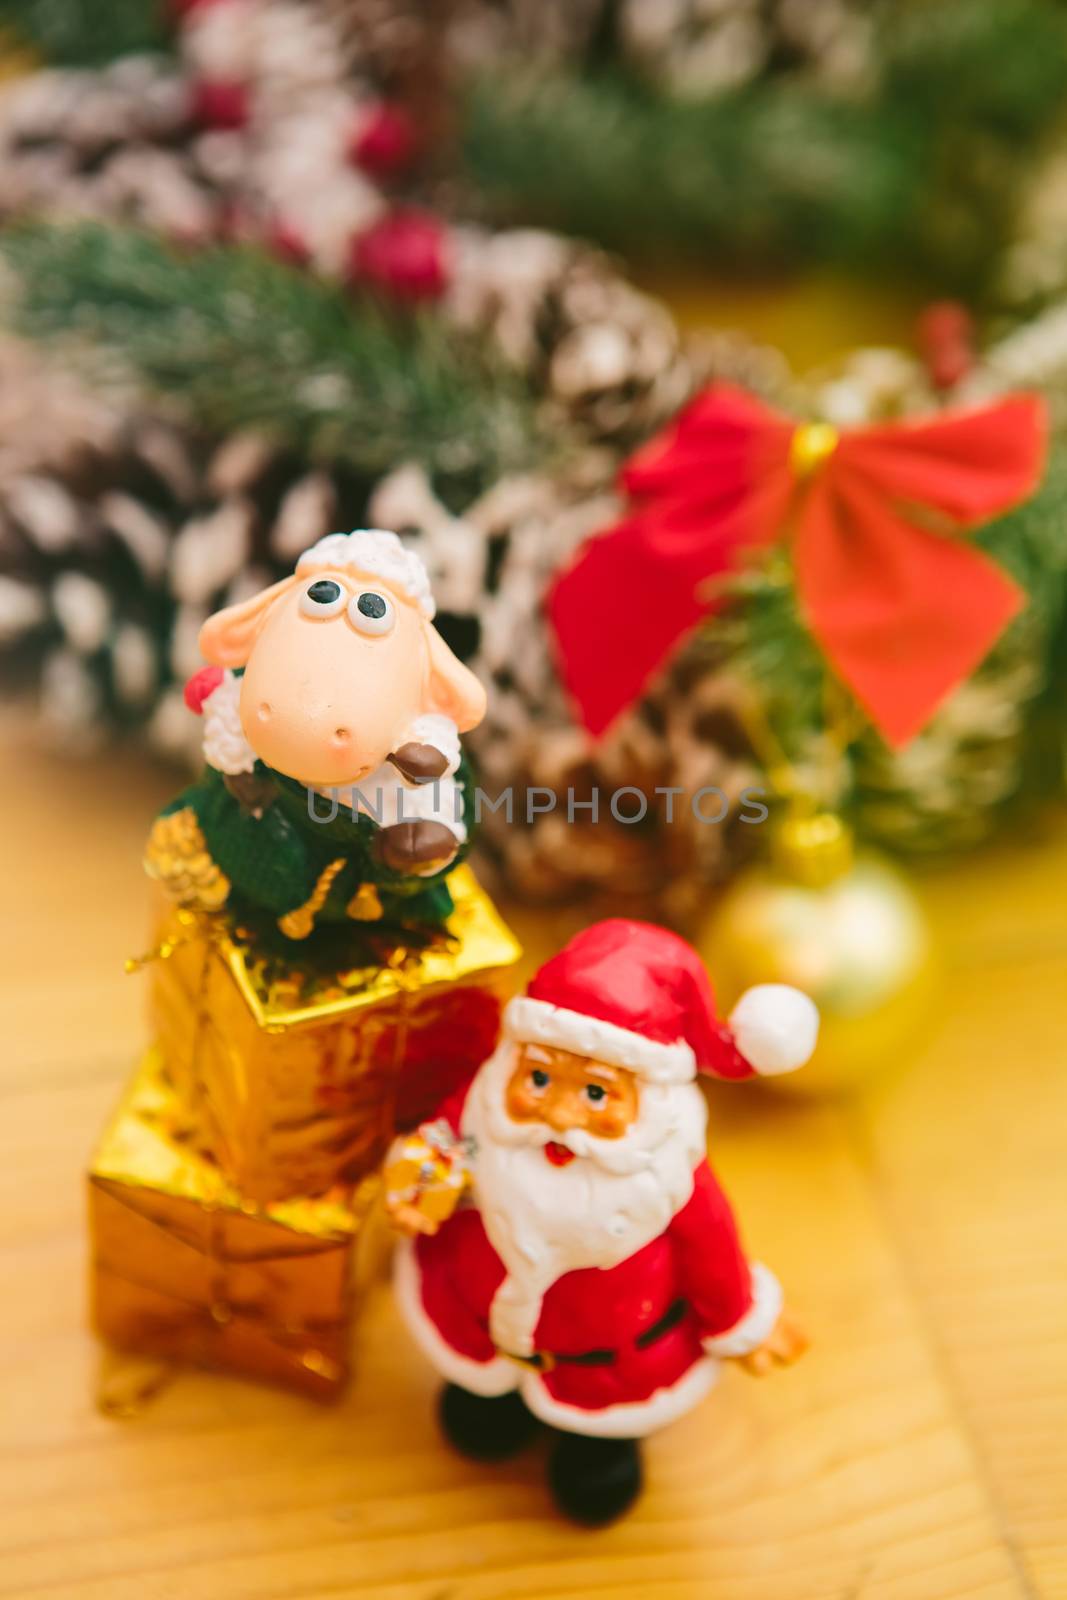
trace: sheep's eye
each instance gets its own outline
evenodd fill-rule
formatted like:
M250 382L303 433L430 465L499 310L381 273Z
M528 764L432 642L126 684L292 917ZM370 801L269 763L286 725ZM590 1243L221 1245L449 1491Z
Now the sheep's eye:
M530 1076L531 1082L535 1088L540 1089L546 1088L550 1081L549 1074L540 1068L536 1068L531 1071Z
M383 595L375 591L361 591L348 605L348 617L353 626L362 633L372 635L380 635L389 632L394 625L395 615L392 603Z
M317 579L309 585L300 598L300 610L306 616L319 620L336 616L343 610L346 602L346 596L340 584L330 579Z
M585 1093L589 1101L595 1104L602 1102L606 1097L606 1091L604 1087L598 1084L588 1084L585 1088Z

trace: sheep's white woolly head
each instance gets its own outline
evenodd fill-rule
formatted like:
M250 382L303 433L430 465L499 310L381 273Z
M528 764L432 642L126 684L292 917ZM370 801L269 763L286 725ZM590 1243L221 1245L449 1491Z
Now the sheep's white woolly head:
M377 529L362 529L346 533L334 533L326 536L301 554L295 567L298 573L329 569L346 569L362 575L379 577L391 583L414 601L426 619L433 619L435 607L425 566L419 557L404 547L395 532Z

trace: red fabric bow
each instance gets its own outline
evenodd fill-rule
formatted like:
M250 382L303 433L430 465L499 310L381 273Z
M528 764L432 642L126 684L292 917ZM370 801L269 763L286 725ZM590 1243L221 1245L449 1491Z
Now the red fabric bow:
M670 426L629 460L621 475L632 509L617 525L592 539L552 587L547 608L559 642L564 678L590 731L599 735L636 699L682 637L715 606L707 582L735 569L741 552L767 546L790 532L801 614L834 669L851 689L888 742L898 748L919 732L948 693L972 672L1025 600L1019 588L986 555L954 535L1004 511L1036 488L1044 462L1045 418L1041 399L1023 394L977 409L837 433L825 424L796 424L740 390L719 385L700 394Z

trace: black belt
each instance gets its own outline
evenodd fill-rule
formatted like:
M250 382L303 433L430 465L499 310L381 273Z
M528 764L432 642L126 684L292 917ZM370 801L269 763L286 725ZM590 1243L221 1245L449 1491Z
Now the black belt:
M529 1356L517 1356L505 1351L500 1353L524 1366L543 1371L549 1371L559 1363L589 1367L605 1366L615 1363L619 1353L616 1349L603 1348L576 1353L552 1352L536 1352ZM636 1349L646 1349L674 1328L683 1318L688 1307L685 1299L677 1299L656 1322L633 1340Z

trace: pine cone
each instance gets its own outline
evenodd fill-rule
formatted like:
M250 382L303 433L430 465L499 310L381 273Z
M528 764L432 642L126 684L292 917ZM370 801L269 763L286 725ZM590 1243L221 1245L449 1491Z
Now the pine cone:
M38 685L45 722L70 746L91 747L115 727L143 727L156 748L183 759L199 759L199 728L183 705L180 684L201 664L196 636L207 613L290 571L295 555L336 526L341 504L362 510L367 487L345 471L327 472L276 450L259 437L240 433L216 445L134 406L109 405L20 346L0 344L0 426L0 646L5 677L13 683Z
M447 308L459 326L492 333L506 356L546 395L562 426L577 427L589 438L627 448L663 423L684 399L695 381L672 319L662 305L633 288L601 253L541 231L522 230L489 235L465 229L456 236L457 262Z
M605 0L455 0L449 31L449 52L457 68L498 67L502 56L541 66L557 64L573 66L585 58L606 10Z
M687 689L685 657L608 739L598 745L574 727L542 731L535 725L525 740L525 762L513 778L514 806L512 821L499 811L483 819L483 848L511 890L533 901L554 902L593 894L599 907L617 912L658 903L676 917L685 917L751 842L740 822L742 793L760 780L739 719L737 684L727 672L709 673L704 664ZM544 814L528 816L529 800Z
M190 95L183 74L168 63L147 57L125 58L101 70L41 71L4 84L0 100L0 218L29 213L127 220L158 229L173 237L196 240L211 237L220 230L227 198L225 192L194 160L189 147L196 130L190 116Z
M0 93L0 218L28 213L135 222L187 244L232 236L263 240L337 276L343 271L353 235L372 223L385 204L379 191L348 159L354 121L372 90L352 75L351 60L327 7L290 0L231 1L229 5L192 8L180 27L177 65L147 57L127 58L98 71L41 71L16 80ZM212 121L222 91L234 99L232 125Z
M1006 306L1026 312L1062 294L1067 284L1062 242L1067 226L1067 154L1061 141L1055 141L1027 165L1027 170L1021 175L1022 187L1012 238L999 264L996 277L997 298Z
M586 54L606 11L605 0L450 0L447 5L430 5L424 0L322 0L322 9L329 14L357 68L389 87L404 83L420 73L427 55L436 57L438 71L451 80L473 69L499 69L502 58L540 65L572 65Z
M1006 803L1014 797L1021 783L1028 712L1044 685L1043 642L1023 616L972 679L959 687L931 724L903 750L893 753L873 734L864 739L854 757L855 810L863 836L896 852L927 856L943 855L973 847L991 834Z
M357 69L388 86L405 77L421 58L426 48L427 16L429 9L423 0L323 0L320 9L329 17L345 56Z
M874 16L869 0L729 0L622 0L617 24L622 58L660 88L676 95L703 98L741 87L769 70L798 72L843 90L865 87L871 68Z

